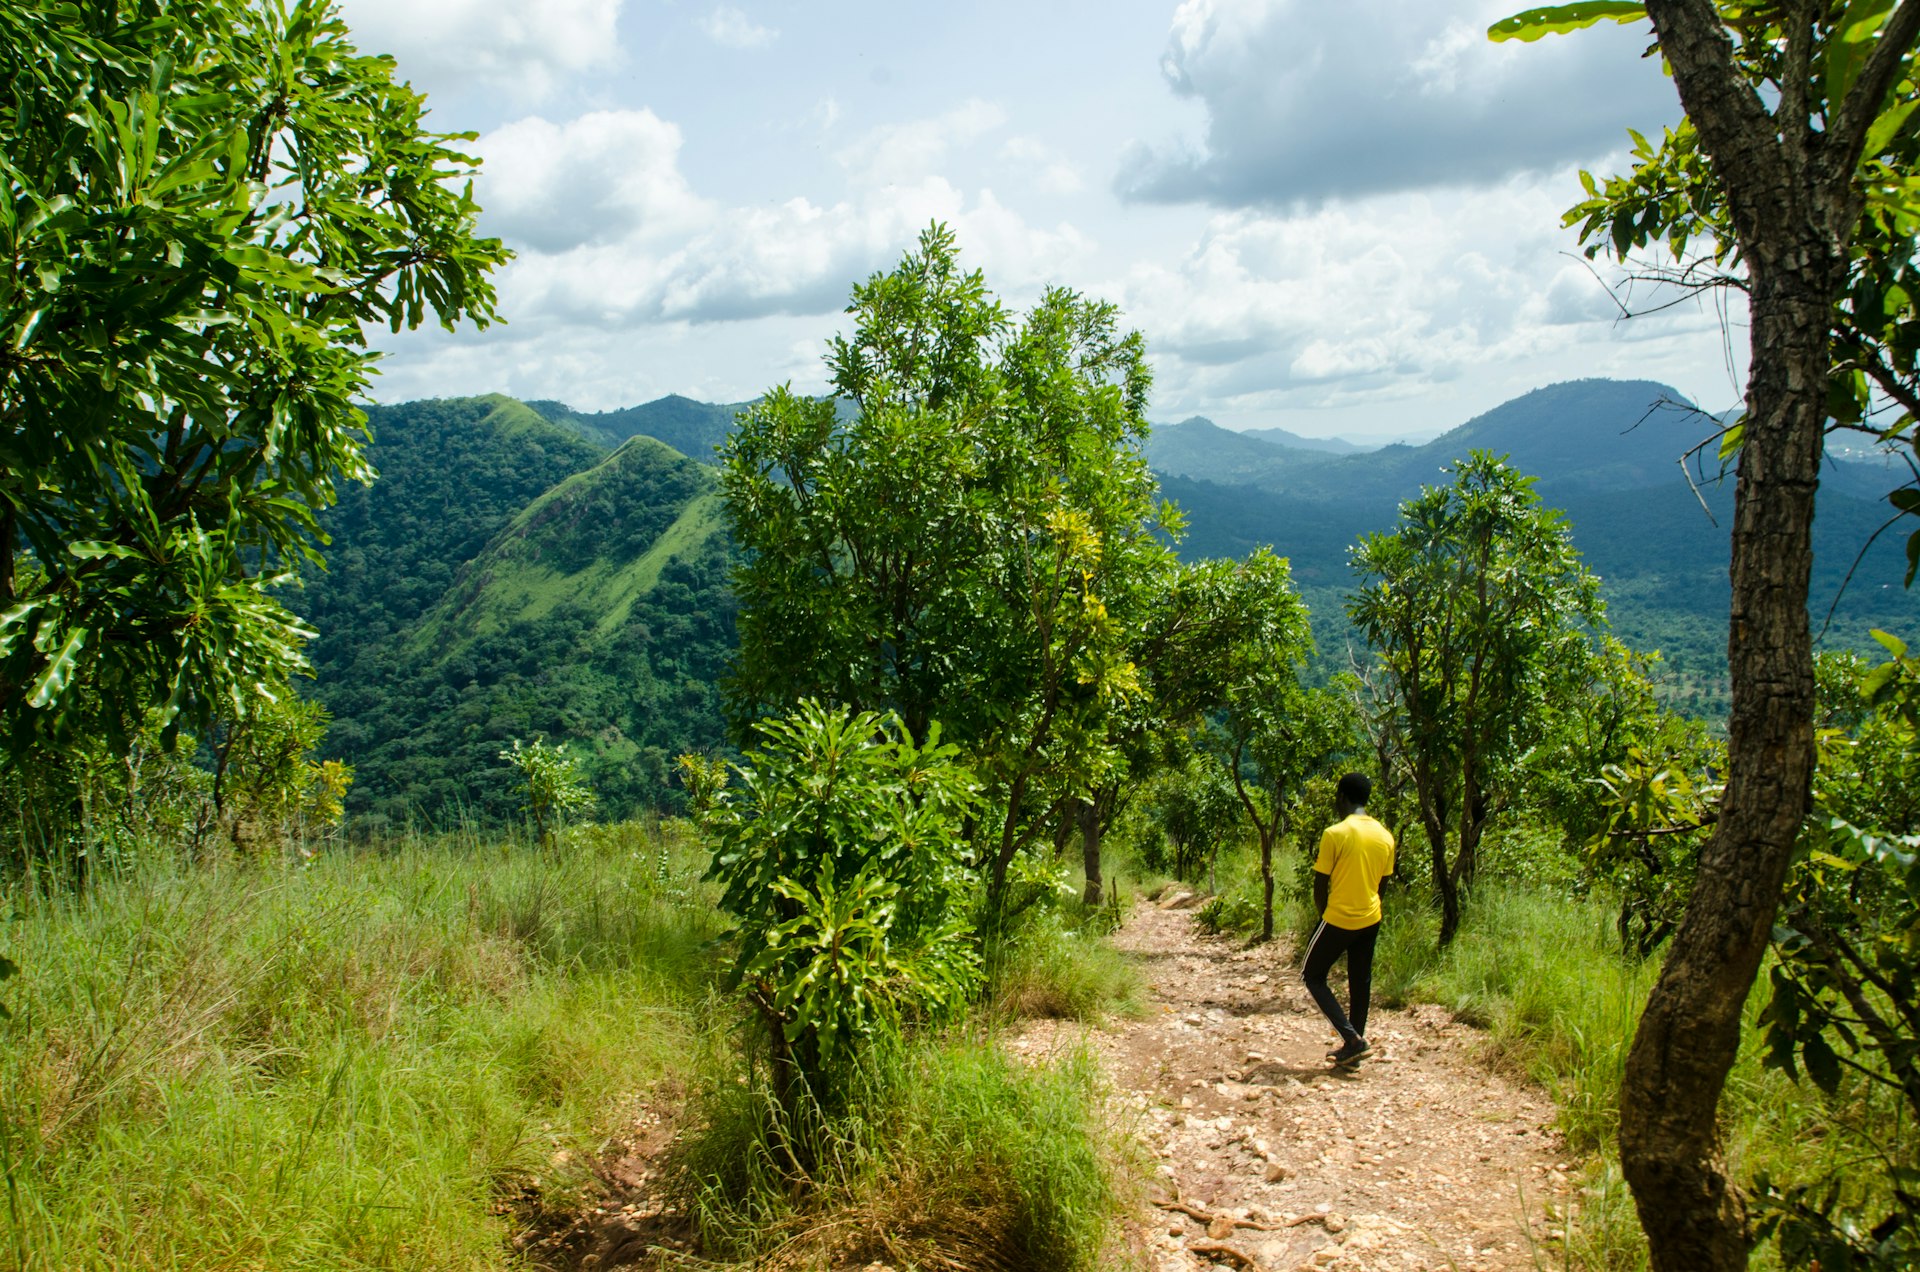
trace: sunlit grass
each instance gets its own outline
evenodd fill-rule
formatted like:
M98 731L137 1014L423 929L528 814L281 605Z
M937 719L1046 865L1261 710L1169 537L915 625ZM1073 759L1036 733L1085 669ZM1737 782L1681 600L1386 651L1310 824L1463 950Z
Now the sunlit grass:
M15 892L4 947L23 972L5 986L12 1019L0 1025L0 1143L7 1179L0 1267L29 1270L85 1267L478 1268L502 1265L509 1223L496 1204L504 1187L546 1171L558 1150L597 1145L611 1103L685 1061L692 1029L686 1007L705 985L717 915L690 887L686 845L661 847L636 831L596 831L555 852L451 849L413 841L392 852L327 855L302 868L220 865L146 871L71 893Z

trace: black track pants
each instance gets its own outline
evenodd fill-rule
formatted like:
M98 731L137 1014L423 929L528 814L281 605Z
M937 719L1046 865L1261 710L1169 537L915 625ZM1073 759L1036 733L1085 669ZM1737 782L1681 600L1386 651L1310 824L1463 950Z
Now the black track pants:
M1369 1009L1372 966L1379 923L1357 930L1343 929L1322 920L1308 943L1302 976L1310 995L1344 1040L1356 1035L1364 1036ZM1344 1012L1328 984L1328 973L1343 953L1347 956L1348 982L1351 1018Z

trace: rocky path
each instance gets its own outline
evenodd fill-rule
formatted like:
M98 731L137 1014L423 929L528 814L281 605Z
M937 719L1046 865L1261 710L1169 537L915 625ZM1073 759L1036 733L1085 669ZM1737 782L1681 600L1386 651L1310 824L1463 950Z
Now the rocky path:
M1432 1007L1374 1013L1368 1030L1374 1053L1353 1072L1332 1070L1323 1058L1336 1039L1305 993L1290 945L1253 946L1201 933L1176 898L1170 905L1140 904L1114 941L1143 962L1151 988L1149 1015L1095 1029L1067 1022L1034 1022L1009 1040L1016 1053L1037 1057L1084 1043L1100 1056L1110 1077L1113 1115L1148 1155L1149 1197L1130 1225L1130 1241L1154 1272L1224 1267L1325 1272L1462 1272L1561 1267L1557 1238L1571 1203L1570 1164L1551 1125L1554 1109L1542 1093L1491 1073L1474 1058L1474 1031Z

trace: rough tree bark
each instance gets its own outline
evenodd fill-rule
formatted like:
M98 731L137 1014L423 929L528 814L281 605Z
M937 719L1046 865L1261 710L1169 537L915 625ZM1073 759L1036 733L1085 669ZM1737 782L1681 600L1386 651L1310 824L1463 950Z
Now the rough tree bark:
M1082 839L1085 885L1083 904L1089 907L1101 906L1104 898L1101 855L1103 822L1099 805L1092 799L1077 800L1073 815L1078 823Z
M1718 1100L1738 1048L1742 1009L1765 950L1797 832L1808 808L1813 764L1814 685L1806 603L1811 560L1810 531L1824 430L1829 328L1834 304L1846 280L1849 243L1861 206L1853 178L1868 128L1920 30L1920 0L1902 0L1844 104L1830 107L1824 131L1808 119L1809 84L1784 85L1779 117L1772 115L1740 69L1713 0L1647 0L1646 6L1682 100L1727 197L1750 286L1752 352L1732 536L1728 777L1720 820L1702 855L1695 892L1642 1018L1622 1080L1621 1137L1622 1162L1659 1272L1733 1272L1746 1267L1752 1242L1739 1189L1726 1175L1716 1117ZM1803 4L1793 39L1809 40L1815 9ZM1804 71L1810 60L1804 47L1785 60Z

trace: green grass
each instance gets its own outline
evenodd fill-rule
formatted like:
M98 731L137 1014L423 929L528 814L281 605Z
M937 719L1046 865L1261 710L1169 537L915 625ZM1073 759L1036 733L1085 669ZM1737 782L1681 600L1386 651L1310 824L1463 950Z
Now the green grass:
M961 1033L876 1048L850 1115L811 1128L797 1157L812 1164L798 1170L775 1129L784 1124L761 1088L724 1061L709 1074L695 1122L673 1165L678 1188L707 1240L707 1254L746 1266L815 1269L864 1266L869 1260L921 1268L992 1268L1015 1272L1074 1272L1109 1267L1114 1223L1126 1200L1128 1175L1114 1165L1119 1149L1104 1139L1096 1064L1082 1051L1045 1067L1029 1067L1009 1057L989 1033Z
M4 986L11 1017L0 1026L0 1148L8 1186L0 1206L0 1268L483 1268L503 1265L509 1218L495 1212L503 1192L537 1177L564 1192L551 1164L558 1151L597 1147L612 1102L686 1063L696 1034L689 1007L707 986L714 911L693 889L690 845L657 843L630 827L586 834L554 854L407 844L395 852L325 855L303 869L225 866L151 870L64 896L16 889L0 939L22 975Z
M1030 911L1008 932L988 941L985 954L988 987L983 1006L997 1019L1054 1018L1097 1022L1110 1015L1135 1015L1144 1010L1144 987L1137 966L1103 938L1114 926L1125 902L1089 913L1069 899L1060 904Z

